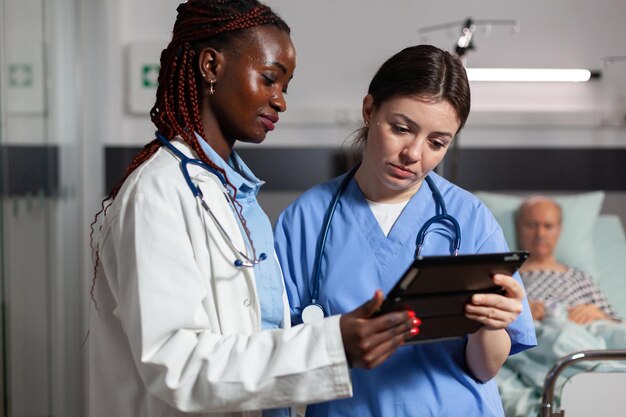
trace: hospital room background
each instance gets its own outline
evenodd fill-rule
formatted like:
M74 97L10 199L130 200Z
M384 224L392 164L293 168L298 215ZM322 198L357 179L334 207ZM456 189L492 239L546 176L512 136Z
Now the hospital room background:
M368 83L379 63L404 46L427 42L453 52L457 46L468 68L553 68L591 70L588 82L534 81L472 81L472 114L438 171L470 191L480 191L504 224L511 220L506 213L522 196L538 193L564 197L578 233L571 244L583 250L607 235L596 232L599 219L611 219L605 226L612 239L599 249L606 262L595 262L597 275L615 258L623 268L626 257L623 229L626 219L626 6L625 0L449 0L266 0L289 22L298 54L298 66L287 97L289 109L263 145L236 148L261 179L268 181L259 197L271 220L304 190L343 171L353 157L348 138L361 122L360 105ZM2 296L0 346L0 417L84 416L85 350L92 269L88 227L107 190L119 179L133 152L155 136L148 114L154 99L159 54L169 40L178 0L0 0L0 288ZM614 282L605 282L622 315L626 317L626 271Z

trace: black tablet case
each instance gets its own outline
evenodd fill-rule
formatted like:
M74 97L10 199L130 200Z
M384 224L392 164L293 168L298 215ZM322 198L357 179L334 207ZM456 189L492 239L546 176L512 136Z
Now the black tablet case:
M452 256L443 256L421 257L415 260L389 293L378 314L399 310L414 310L416 317L421 318L420 333L406 342L409 343L422 342L461 337L476 331L481 327L480 323L466 318L464 307L471 299L472 294L502 292L502 288L493 284L491 277L497 273L512 275L528 257L528 252L499 253Z

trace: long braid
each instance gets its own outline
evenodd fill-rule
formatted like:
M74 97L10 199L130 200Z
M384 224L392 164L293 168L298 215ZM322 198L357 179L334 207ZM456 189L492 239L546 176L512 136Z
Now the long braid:
M290 30L287 24L268 7L255 0L188 0L177 7L178 16L174 25L172 42L161 52L156 101L150 112L151 120L159 132L169 140L178 136L193 149L202 161L223 175L228 187L233 190L233 199L238 207L237 214L248 236L249 231L242 213L243 207L236 200L237 190L228 179L224 170L218 167L206 154L197 139L194 132L206 139L198 100L199 96L195 67L197 63L197 53L193 46L210 42L217 47L228 48L231 42L239 36L237 32L252 27L263 25L272 25L289 34ZM99 248L94 246L94 229L99 215L106 212L125 181L134 170L150 158L163 145L155 138L135 155L120 182L113 187L102 203L101 209L96 213L90 227L90 237L91 247L94 254L94 272L92 286L92 299L99 259Z

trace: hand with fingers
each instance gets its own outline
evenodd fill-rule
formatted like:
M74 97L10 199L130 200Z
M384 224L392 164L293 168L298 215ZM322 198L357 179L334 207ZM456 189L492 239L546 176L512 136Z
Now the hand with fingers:
M504 294L477 294L472 297L471 302L466 305L466 317L479 322L483 324L485 328L491 330L504 329L518 317L522 310L522 302L525 294L522 285L511 276L502 274L497 274L493 276L493 283L500 286L504 289Z
M471 302L465 306L466 317L484 324L477 332L469 335L466 347L466 361L474 377L484 382L495 376L508 356L511 346L511 340L505 329L518 317L522 310L522 303L525 294L522 285L511 276L496 273L493 277L493 282L503 288L505 294L477 294L472 297Z
M600 309L597 305L593 304L582 304L568 308L568 318L569 320L578 324L587 324L597 320L611 320L611 318Z
M545 317L545 303L542 301L533 301L529 300L529 305L531 312L531 314L534 320L542 321Z
M340 325L345 352L351 366L370 369L375 367L383 362L400 346L409 338L418 333L420 321L412 311L398 311L371 318L381 306L384 299L382 292L378 289L371 299L351 312L343 315L340 320Z

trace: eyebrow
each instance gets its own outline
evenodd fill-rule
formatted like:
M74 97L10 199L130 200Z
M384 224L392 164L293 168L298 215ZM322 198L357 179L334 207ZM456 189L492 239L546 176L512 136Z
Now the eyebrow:
M394 115L399 117L403 119L406 123L412 125L417 128L421 127L414 121L403 113L394 113ZM441 136L446 136L453 139L454 135L450 132L440 131L434 131L436 132L431 132L431 134L435 134Z
M270 65L275 66L277 66L283 73L287 74L288 70L285 65L277 61L274 61L270 63Z
M289 73L288 72L288 70L286 66L281 63L277 61L273 61L268 65L277 67L285 74ZM289 78L288 82L292 80L294 75L292 74Z

